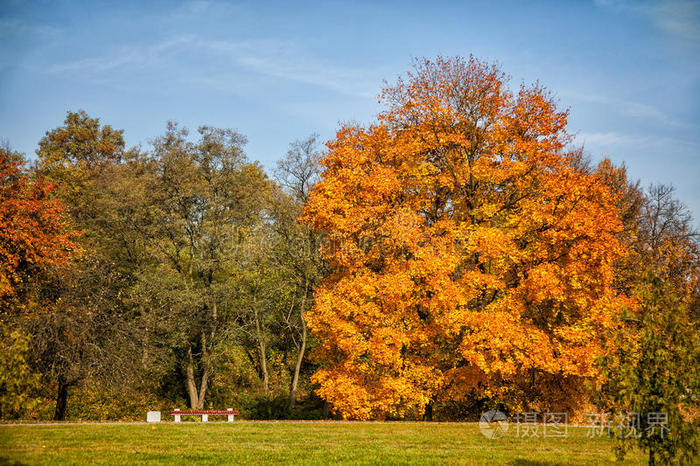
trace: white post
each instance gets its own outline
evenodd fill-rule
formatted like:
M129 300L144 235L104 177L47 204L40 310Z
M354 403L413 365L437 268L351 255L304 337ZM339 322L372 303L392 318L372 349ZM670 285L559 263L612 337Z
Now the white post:
M202 414L201 417L201 421L204 422L208 422L208 415L206 414Z
M181 421L181 416L178 414L176 414L174 415L175 419L174 423L180 423ZM174 409L174 411L180 411L180 409Z
M233 414L229 414L227 415L228 419L228 422L233 422L234 420L234 416ZM233 411L233 409L231 408L227 408L227 411Z

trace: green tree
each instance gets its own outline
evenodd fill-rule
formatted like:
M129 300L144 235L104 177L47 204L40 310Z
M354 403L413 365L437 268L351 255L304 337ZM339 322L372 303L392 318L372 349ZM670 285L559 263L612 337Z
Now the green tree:
M17 418L35 406L36 400L31 396L39 390L40 379L38 374L32 372L27 362L29 338L18 331L12 331L0 325L0 419Z
M127 168L126 162L138 155L132 151L126 151L122 133L81 111L67 113L64 125L47 132L39 143L36 172L58 186L52 194L66 206L68 226L82 232L77 241L84 254L68 266L48 268L32 278L34 313L23 323L32 337L29 360L47 379L56 384L56 403L54 419L65 419L70 388L91 377L115 381L130 370L117 368L132 359L125 346L129 341L121 298L130 277L126 274L132 267L125 264L123 258L136 257L132 242L126 240L118 206L121 200L115 197Z
M248 162L243 150L246 139L234 130L199 127L199 141L190 142L187 131L170 122L166 134L155 140L152 158L154 176L146 190L146 196L143 231L148 241L146 254L133 295L142 305L146 320L153 323L149 331L153 338L153 344L161 349L170 349L192 408L202 408L221 353L234 334L241 317L247 310L239 308L240 288L236 273L240 268L241 247L263 222L265 201L270 185L259 165Z
M692 219L686 207L673 197L673 188L657 184L643 191L638 186L627 182L625 170L608 165L600 167L608 180L621 195L618 202L625 228L621 236L630 251L617 265L616 279L619 288L635 298L639 309L630 309L623 315L618 332L611 341L611 351L601 362L607 373L607 382L600 393L605 407L623 418L628 413L639 413L637 445L648 452L650 463L692 460L698 449L698 419L692 420L692 413L698 409L697 395L700 391L700 359L697 312L700 277L700 256ZM618 441L615 449L621 458L633 444L625 422L617 427ZM613 426L621 424L614 419Z
M309 225L298 220L304 204L308 200L309 192L320 179L321 168L319 163L320 153L317 134L313 134L305 139L292 142L286 156L278 161L274 177L284 190L276 198L273 209L274 224L277 237L275 256L278 268L284 271L287 279L288 299L288 312L283 312L281 321L286 339L286 347L296 349L296 356L293 366L289 394L289 408L293 407L296 401L302 366L307 349L308 337L308 329L304 315L313 305L313 291L327 270L320 253L321 237Z
M649 275L638 293L642 305L638 336L633 347L625 347L618 372L617 399L620 407L629 412L639 413L640 426L637 444L648 452L649 464L653 465L658 461L669 463L673 461L690 462L698 455L698 419L691 421L686 419L692 406L697 408L697 395L700 391L700 356L697 326L687 320L688 310L674 293L674 289L657 277ZM619 432L618 453L622 458L630 443L624 432Z

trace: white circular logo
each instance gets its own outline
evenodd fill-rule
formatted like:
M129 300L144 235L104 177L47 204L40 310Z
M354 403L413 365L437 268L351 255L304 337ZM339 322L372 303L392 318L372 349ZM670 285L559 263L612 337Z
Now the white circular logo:
M484 436L490 439L494 439L502 437L508 431L508 422L507 417L503 412L496 410L491 410L482 414L479 423L479 428Z

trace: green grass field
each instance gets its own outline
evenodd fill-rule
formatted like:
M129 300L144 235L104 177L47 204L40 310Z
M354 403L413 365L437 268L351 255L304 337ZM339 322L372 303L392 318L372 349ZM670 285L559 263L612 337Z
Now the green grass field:
M197 423L145 425L113 425L109 424L77 425L0 426L0 464L71 463L169 463L182 464L198 461L213 463L296 463L311 464L334 463L439 463L535 465L551 464L603 464L615 461L608 438L587 438L587 429L570 427L567 438L518 438L511 432L502 438L494 440L483 437L476 424L360 423L319 422L315 423L237 422L232 424L217 422L205 424ZM641 452L628 455L628 464L644 464Z

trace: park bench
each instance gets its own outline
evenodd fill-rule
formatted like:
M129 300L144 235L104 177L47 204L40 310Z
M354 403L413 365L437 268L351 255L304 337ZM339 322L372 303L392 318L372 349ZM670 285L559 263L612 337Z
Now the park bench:
M185 410L175 409L170 411L170 415L173 415L175 419L175 423L181 423L181 416L186 416L190 415L197 416L201 416L201 422L208 422L208 416L228 416L228 422L234 422L234 416L239 414L239 411L230 408L226 410Z

